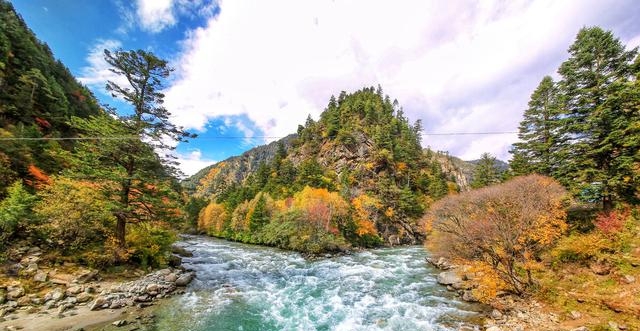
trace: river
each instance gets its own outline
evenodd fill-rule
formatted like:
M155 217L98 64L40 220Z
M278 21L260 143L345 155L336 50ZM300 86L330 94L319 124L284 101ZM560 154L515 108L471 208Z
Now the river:
M193 236L184 238L180 245L193 252L194 256L183 260L183 265L196 271L197 277L189 286L184 295L172 298L157 311L157 330L162 331L292 330L456 330L477 314L478 307L460 301L436 282L437 270L425 263L426 251L418 246L368 250L348 255L316 260L305 259L300 254L276 249L230 242L211 238Z

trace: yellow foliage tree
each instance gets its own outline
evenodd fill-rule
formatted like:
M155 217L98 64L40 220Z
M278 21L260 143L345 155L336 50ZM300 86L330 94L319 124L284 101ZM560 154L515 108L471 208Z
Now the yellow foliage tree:
M492 268L497 276L516 294L522 294L535 283L531 272L539 267L537 261L541 252L551 247L567 228L565 221L565 206L567 194L563 187L553 179L538 175L515 178L505 183L447 197L435 203L427 217L427 229L430 231L428 245L437 253L454 259L483 264Z
M224 205L212 202L208 205L200 212L198 220L198 230L204 232L208 234L217 236L221 235L224 229L224 224L228 217L226 210Z
M83 181L77 181L64 177L56 177L51 181L51 185L45 186L38 194L41 199L36 205L33 211L44 220L40 228L54 244L63 250L76 250L81 249L90 244L105 241L108 236L112 234L111 230L116 221L109 211L109 202L96 188L97 184Z
M318 226L323 228L327 231L336 234L338 233L338 222L348 216L349 212L349 204L336 192L330 192L324 188L312 188L307 186L301 191L294 195L291 208L302 211L308 221Z

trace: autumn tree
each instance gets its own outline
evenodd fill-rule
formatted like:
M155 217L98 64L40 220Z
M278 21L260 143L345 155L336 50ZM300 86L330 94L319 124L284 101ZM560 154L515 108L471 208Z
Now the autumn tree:
M223 236L226 224L229 220L228 214L224 205L213 202L211 202L204 208L201 211L198 218L198 230L205 233L216 236Z
M175 163L170 151L174 149L175 141L182 141L192 136L169 121L170 112L163 106L163 84L172 71L165 60L160 59L153 54L142 50L132 51L119 50L114 52L105 49L104 56L107 63L111 65L111 71L124 78L128 84L122 85L109 81L106 86L113 96L124 100L132 105L133 111L130 115L117 114L114 110L88 119L74 118L73 124L89 137L105 137L99 143L87 142L83 143L79 153L84 162L83 172L92 176L97 180L105 180L115 185L106 185L106 194L113 199L114 205L112 212L116 219L115 235L120 246L125 247L126 224L130 222L138 222L162 217L161 190L168 193L173 176L176 172Z
M330 192L326 189L322 188L312 188L307 186L301 191L294 195L293 200L292 208L303 212L307 221L323 229L328 232L334 233L338 233L340 227L343 223L349 212L349 206L345 200L336 192Z
M451 258L479 264L491 269L514 293L523 294L536 283L531 272L540 267L537 262L542 252L550 247L566 229L564 205L566 198L566 191L559 183L550 178L539 175L530 175L523 177L517 177L501 184L455 195L446 197L433 205L427 217L428 242L436 253Z
M113 232L114 217L109 211L109 202L100 193L98 184L85 181L76 181L63 177L57 177L52 180L52 184L37 193L40 198L33 210L43 221L38 230L47 236L55 246L65 252L77 251L96 243L104 242Z

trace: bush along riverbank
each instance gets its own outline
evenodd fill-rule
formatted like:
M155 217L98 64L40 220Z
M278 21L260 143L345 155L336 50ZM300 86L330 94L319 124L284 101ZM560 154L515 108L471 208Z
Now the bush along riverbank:
M188 285L195 276L193 272L171 267L147 273L142 270L134 268L123 268L116 272L105 272L76 265L72 263L50 266L40 260L41 252L39 247L24 247L24 253L19 263L5 265L0 276L0 330L55 330L82 329L113 322L115 327L132 323L143 324L152 323L153 315L144 309L153 305L158 300L177 294L184 294L184 287ZM126 314L137 310L137 315L132 315L128 322Z

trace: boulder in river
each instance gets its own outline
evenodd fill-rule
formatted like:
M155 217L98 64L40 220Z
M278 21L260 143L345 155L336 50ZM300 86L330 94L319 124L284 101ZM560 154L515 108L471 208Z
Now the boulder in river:
M193 273L189 272L190 273L181 274L175 282L175 285L180 286L185 286L189 284L192 280L194 276Z

